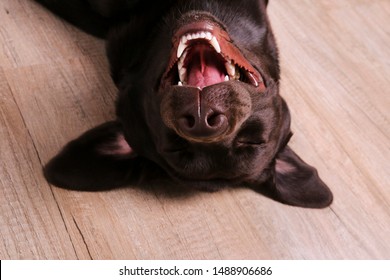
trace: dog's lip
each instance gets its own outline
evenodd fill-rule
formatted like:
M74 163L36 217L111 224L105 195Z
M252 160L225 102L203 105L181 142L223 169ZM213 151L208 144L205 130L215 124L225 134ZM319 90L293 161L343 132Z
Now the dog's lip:
M182 44L181 39L188 34L199 33L203 32L210 33L217 42L215 43L210 42L219 54L227 61L245 71L246 77L249 83L260 88L260 91L265 90L265 85L262 76L256 68L251 65L231 39L226 30L216 21L209 19L201 19L203 20L188 23L177 29L172 38L172 45L173 45L168 65L162 77L161 85L164 87L168 85L173 85L169 80L170 73L177 64L179 60L178 53L178 47Z
M195 33L201 31L209 32L213 33L215 29L216 23L212 23L211 21L207 20L202 20L204 21L191 23L185 25L181 27L176 31L174 36L173 38L174 44L184 35L190 33Z

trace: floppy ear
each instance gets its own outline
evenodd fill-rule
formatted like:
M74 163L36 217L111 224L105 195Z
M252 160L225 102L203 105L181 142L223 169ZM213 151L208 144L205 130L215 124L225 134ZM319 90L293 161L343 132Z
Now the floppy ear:
M125 185L135 180L139 173L139 169L142 164L142 159L138 158L126 141L124 137L121 124L116 121L106 123L88 131L75 140L67 144L60 153L51 160L44 168L44 175L49 182L60 187L79 190L102 190Z
M268 5L269 0L263 0L259 1L265 6L263 7L267 7Z
M323 208L331 204L333 196L330 190L322 181L319 177L316 169L304 162L300 157L296 155L292 149L287 146L278 153L276 158L274 178L272 193L275 199L283 203L296 206L312 208Z

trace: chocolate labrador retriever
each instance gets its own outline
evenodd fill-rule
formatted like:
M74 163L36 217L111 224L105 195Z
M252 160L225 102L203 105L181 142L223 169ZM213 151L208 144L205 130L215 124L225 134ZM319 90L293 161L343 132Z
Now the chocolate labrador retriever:
M48 182L58 186L80 190L99 190L137 183L149 179L170 178L173 184L210 191L226 186L247 186L280 202L296 206L319 208L328 206L332 201L332 193L319 177L316 169L303 162L287 144L292 134L290 130L290 115L286 104L279 94L280 75L277 48L266 12L267 0L173 0L169 1L125 0L36 0L52 11L89 33L107 39L107 50L112 76L119 90L116 106L117 119L90 130L71 142L45 166L44 172Z

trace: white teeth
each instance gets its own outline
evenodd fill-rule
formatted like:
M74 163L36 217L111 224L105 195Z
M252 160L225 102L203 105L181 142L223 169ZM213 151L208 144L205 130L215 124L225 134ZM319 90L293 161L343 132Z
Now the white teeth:
M187 79L186 80L187 76L186 78L187 74L187 69L183 67L180 69L179 70L179 77L180 81L184 84L185 83Z
M215 36L213 36L210 41L210 44L213 46L217 53L220 53L221 51L220 45L219 44Z
M178 48L177 49L177 58L180 58L187 47L188 45L188 41L199 39L204 39L208 40L211 45L213 46L217 53L220 53L221 51L220 45L219 45L218 41L215 36L213 36L211 32L205 31L201 31L203 32L199 32L190 34L186 34L181 37Z
M185 38L184 40L182 39L179 44L177 51L177 58L180 58L186 48L187 39Z
M187 54L187 48L189 45L189 41L193 40L202 39L209 41L209 44L214 48L217 53L221 53L221 48L216 37L211 34L213 33L206 31L202 31L197 33L187 34L183 35L180 40L177 50L177 58L179 59L177 64L179 76L179 80L178 85L181 86L186 85L187 79L187 70L184 66L185 58ZM227 74L224 81L228 81L235 76L236 71L235 70L235 65L230 62L226 62L225 66L227 70L228 76Z
M182 67L183 68L185 58L187 54L187 50L185 50L180 57L179 61L178 62L178 69L179 71Z
M230 61L231 62L226 62L225 65L227 72L231 78L234 78L236 74L236 68L234 64Z
M187 54L187 50L185 50L181 56L178 62L177 67L178 65L178 71L181 84L182 83L181 85L186 82L186 68L184 66L184 61Z

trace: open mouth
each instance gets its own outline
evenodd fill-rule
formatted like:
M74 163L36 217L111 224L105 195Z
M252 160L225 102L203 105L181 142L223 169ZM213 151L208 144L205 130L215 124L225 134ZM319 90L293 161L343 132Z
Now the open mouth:
M240 51L234 44L225 30L220 27L215 23L207 21L189 24L179 29L176 33L173 40L173 49L168 66L163 76L163 80L167 85L190 86L202 89L205 87L232 80L236 80L250 84L256 87L265 88L264 83L260 74L245 58Z

